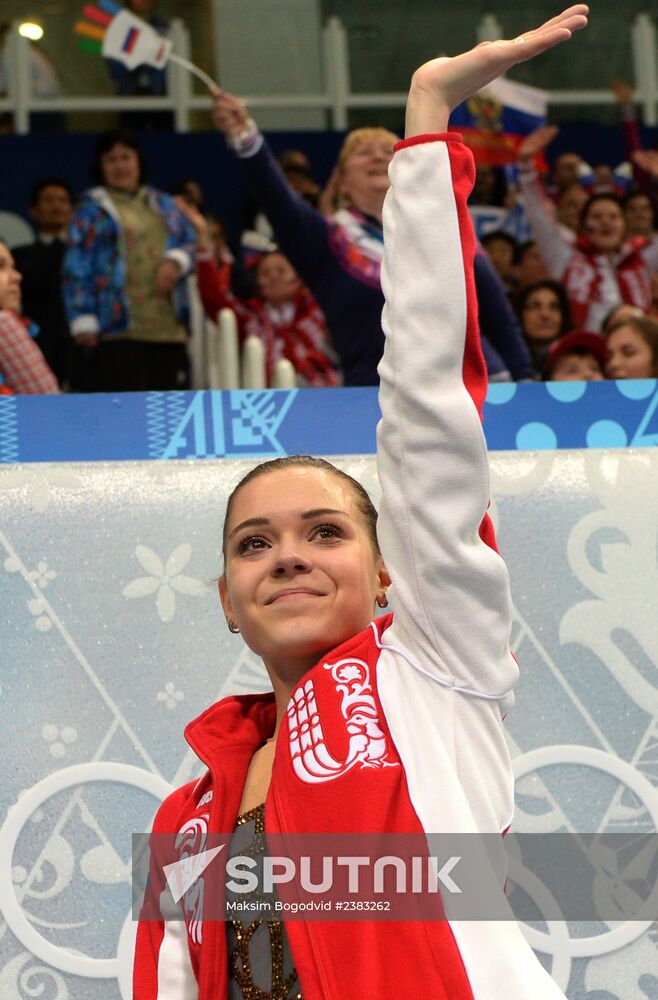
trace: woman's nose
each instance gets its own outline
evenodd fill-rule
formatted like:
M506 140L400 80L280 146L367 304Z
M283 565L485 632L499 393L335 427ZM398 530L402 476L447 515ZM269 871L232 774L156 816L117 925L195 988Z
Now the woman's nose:
M277 554L274 569L274 575L280 577L309 572L311 568L310 562L294 547L289 547L281 550Z

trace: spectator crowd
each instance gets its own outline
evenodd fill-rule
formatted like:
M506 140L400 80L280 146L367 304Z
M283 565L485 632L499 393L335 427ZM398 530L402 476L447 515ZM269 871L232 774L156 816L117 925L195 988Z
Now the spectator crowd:
M99 136L91 171L93 184L76 199L64 177L36 178L30 209L37 236L32 244L11 249L0 240L0 392L33 393L180 389L189 386L189 277L194 273L204 312L213 322L222 307L235 312L240 340L252 335L263 341L267 380L282 357L292 363L299 386L377 385L377 365L382 353L382 214L395 135L377 126L349 132L327 186L322 191L303 152L290 149L276 157L243 104L225 91L216 92L213 119L242 166L252 192L239 245L231 247L223 220L204 211L204 191L189 177L170 194L148 185L146 164L134 133L124 128ZM576 152L563 152L545 167L558 128L544 125L522 141L513 167L478 166L470 206L477 237L475 272L483 353L491 381L590 380L658 377L658 151L642 149L629 85L615 83L627 160L621 167L588 163Z

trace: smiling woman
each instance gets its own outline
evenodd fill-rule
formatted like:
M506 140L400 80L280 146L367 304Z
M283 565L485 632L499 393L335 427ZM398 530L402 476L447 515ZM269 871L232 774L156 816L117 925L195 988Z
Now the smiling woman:
M450 109L512 66L566 40L586 23L587 7L579 4L519 39L492 43L451 59L433 59L414 73L407 103L406 138L396 146L384 216L385 353L380 366L382 420L378 429L378 474L383 495L374 539L372 506L359 485L326 463L300 457L262 465L243 480L231 497L225 527L225 570L219 585L226 622L262 658L275 690L269 696L245 695L223 699L186 728L187 739L208 769L202 778L176 791L159 809L153 832L172 835L184 861L210 845L209 835L249 829L251 845L277 835L324 834L328 852L336 834L416 834L425 847L430 833L490 833L492 858L479 870L478 899L487 890L504 905L502 841L513 811L513 780L501 719L519 671L509 648L511 609L508 578L488 515L488 462L480 420L487 378L479 347L473 277L475 242L466 203L474 177L472 157L459 136L446 131ZM536 958L514 920L456 920L447 893L420 926L417 920L226 921L210 918L209 906L226 897L222 878L200 876L182 899L186 927L144 909L136 949L134 1000L270 997L274 1000L425 997L444 1000L564 1000L563 995ZM166 883L155 860L151 868L151 895L158 898ZM391 585L396 611L371 621ZM359 961L349 961L357 938Z

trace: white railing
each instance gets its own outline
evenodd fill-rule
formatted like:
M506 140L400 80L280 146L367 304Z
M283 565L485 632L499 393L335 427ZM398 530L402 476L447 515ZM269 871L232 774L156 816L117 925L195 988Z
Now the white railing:
M7 38L9 95L0 99L0 111L13 112L16 133L28 133L30 113L41 111L76 112L102 112L131 109L172 111L177 132L189 132L191 111L210 108L210 97L193 94L190 74L172 63L168 71L169 93L162 97L127 97L105 96L38 98L32 95L29 61L29 42L18 34L16 23ZM347 129L350 109L404 108L406 100L405 92L352 92L349 69L349 48L347 32L340 18L332 15L327 21L322 33L325 91L319 94L287 94L248 95L244 98L251 108L319 108L327 111L330 127L339 130ZM633 74L636 85L636 101L641 107L645 125L658 124L657 32L653 17L647 13L639 13L630 25L632 52ZM553 105L590 105L613 104L616 98L608 88L583 90L549 90L549 103ZM182 21L176 19L171 22L170 36L176 53L186 58L190 57L189 35ZM503 35L503 30L495 15L485 14L479 22L476 32L478 40L494 39Z
M229 389L262 389L268 387L264 343L257 336L248 336L240 351L236 317L230 308L221 309L215 324L204 319L200 327L193 328L190 349L192 360L192 388ZM280 359L275 365L270 388L289 389L296 387L295 368L288 359ZM195 348L201 346L205 359L203 365L195 364Z

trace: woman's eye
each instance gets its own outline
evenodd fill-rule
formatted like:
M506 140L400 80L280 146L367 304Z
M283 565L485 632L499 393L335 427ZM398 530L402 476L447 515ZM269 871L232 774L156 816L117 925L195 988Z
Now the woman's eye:
M266 547L266 540L259 536L249 536L239 541L237 549L238 554L245 554L254 551L258 551Z
M337 525L327 524L323 524L318 526L313 530L312 537L316 538L327 539L342 537L343 533L341 529Z

